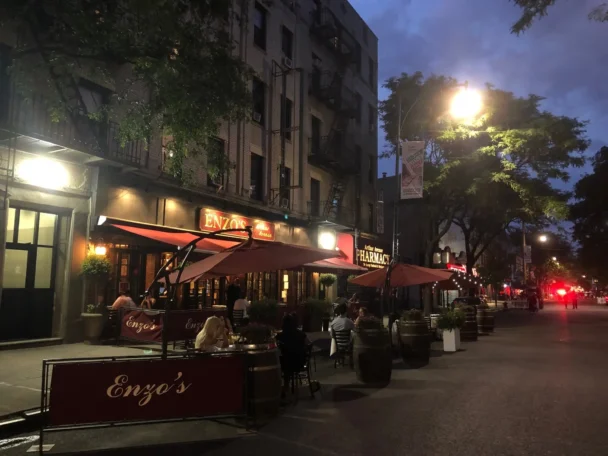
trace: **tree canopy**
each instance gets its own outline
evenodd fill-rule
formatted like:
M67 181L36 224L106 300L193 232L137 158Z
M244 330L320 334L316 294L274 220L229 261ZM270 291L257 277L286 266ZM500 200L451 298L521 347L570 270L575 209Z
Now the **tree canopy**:
M40 86L41 81L56 91L52 108L57 115L85 114L98 121L110 119L118 123L121 141L146 140L153 134L162 134L167 140L168 171L185 181L189 177L183 160L206 149L210 139L217 133L220 121L243 119L249 114L251 104L247 81L252 71L233 51L230 29L232 21L232 3L224 0L110 0L101 2L89 0L34 0L26 2L7 0L0 5L0 15L6 22L2 25L13 27L19 39L12 53L14 64L12 70L22 89ZM88 112L70 87L83 76L112 89L111 101L95 112ZM222 154L209 160L208 171L212 176L224 172L229 163Z
M431 76L425 79L422 73L404 74L397 78L391 78L384 84L391 92L388 98L380 103L380 111L389 148L385 155L395 154L396 146L398 107L400 101L402 110L402 125L401 138L405 140L424 139L427 143L425 167L425 190L424 197L433 229L427 243L425 255L428 261L437 243L454 222L461 228L467 239L472 267L491 241L516 219L524 221L555 220L565 218L567 196L550 185L550 179L568 180L567 167L584 165L582 153L589 144L584 137L585 123L573 118L555 115L543 110L540 105L542 98L534 95L519 97L488 85L483 92L484 110L478 119L467 124L456 122L447 115L451 95L458 86L456 79L440 76Z
M530 28L535 21L543 17L548 15L550 8L555 4L557 0L511 0L522 9L522 14L516 23L512 25L511 30L512 33L519 34ZM602 22L608 22L608 4L602 3L590 11L589 16L590 19Z
M580 246L579 252L579 259L583 269L597 278L601 278L604 282L608 282L608 273L606 269L606 258L608 258L608 195L605 189L608 181L608 147L602 147L597 153L593 161L593 172L587 175L577 182L574 193L575 201L570 208L570 218L574 224L573 236Z

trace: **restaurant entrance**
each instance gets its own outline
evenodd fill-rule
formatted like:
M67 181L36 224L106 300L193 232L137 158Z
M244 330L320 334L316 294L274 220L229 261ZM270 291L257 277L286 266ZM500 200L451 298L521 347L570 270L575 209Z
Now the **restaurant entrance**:
M3 279L2 301L0 305L0 340L37 339L51 337L52 333L55 286L56 255L58 232L58 215L52 213L13 207L8 212L5 260Z

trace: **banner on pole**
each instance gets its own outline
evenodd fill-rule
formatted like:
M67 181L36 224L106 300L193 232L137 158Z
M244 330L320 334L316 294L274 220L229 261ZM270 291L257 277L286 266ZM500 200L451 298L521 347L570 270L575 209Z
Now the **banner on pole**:
M401 199L415 199L423 197L423 170L425 154L425 141L409 141L402 144L401 186Z

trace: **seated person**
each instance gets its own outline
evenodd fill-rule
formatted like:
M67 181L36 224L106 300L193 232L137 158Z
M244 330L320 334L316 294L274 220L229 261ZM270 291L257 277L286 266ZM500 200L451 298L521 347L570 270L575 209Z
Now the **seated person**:
M345 303L339 304L336 308L336 316L330 324L330 329L333 331L353 330L355 326L352 320L346 316L347 311L347 307Z
M212 316L206 320L202 329L198 334L195 341L195 350L212 350L223 348L227 348L229 344L228 339L228 332L224 323L220 317Z
M241 291L240 296L240 298L235 301L234 306L234 311L243 311L243 317L247 317L247 311L249 304L248 300L246 298L246 293L243 291Z
M360 307L358 312L358 316L354 323L355 327L358 327L361 320L369 316L368 311L366 307Z
M120 293L119 297L118 297L111 306L112 310L117 310L121 308L137 308L137 306L131 297L130 290L126 290Z
M284 388L288 388L290 375L301 371L305 364L306 360L306 350L310 342L308 338L304 332L298 329L297 324L297 317L292 314L286 314L283 319L282 324L282 332L276 336L277 343L281 353L281 367L284 377Z

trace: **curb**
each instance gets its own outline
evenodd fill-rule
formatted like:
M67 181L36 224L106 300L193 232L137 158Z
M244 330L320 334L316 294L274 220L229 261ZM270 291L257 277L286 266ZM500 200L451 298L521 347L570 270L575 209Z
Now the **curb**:
M46 417L46 413L42 414L39 408L35 408L0 417L0 438L5 438L24 433L33 432L39 430L43 422Z

